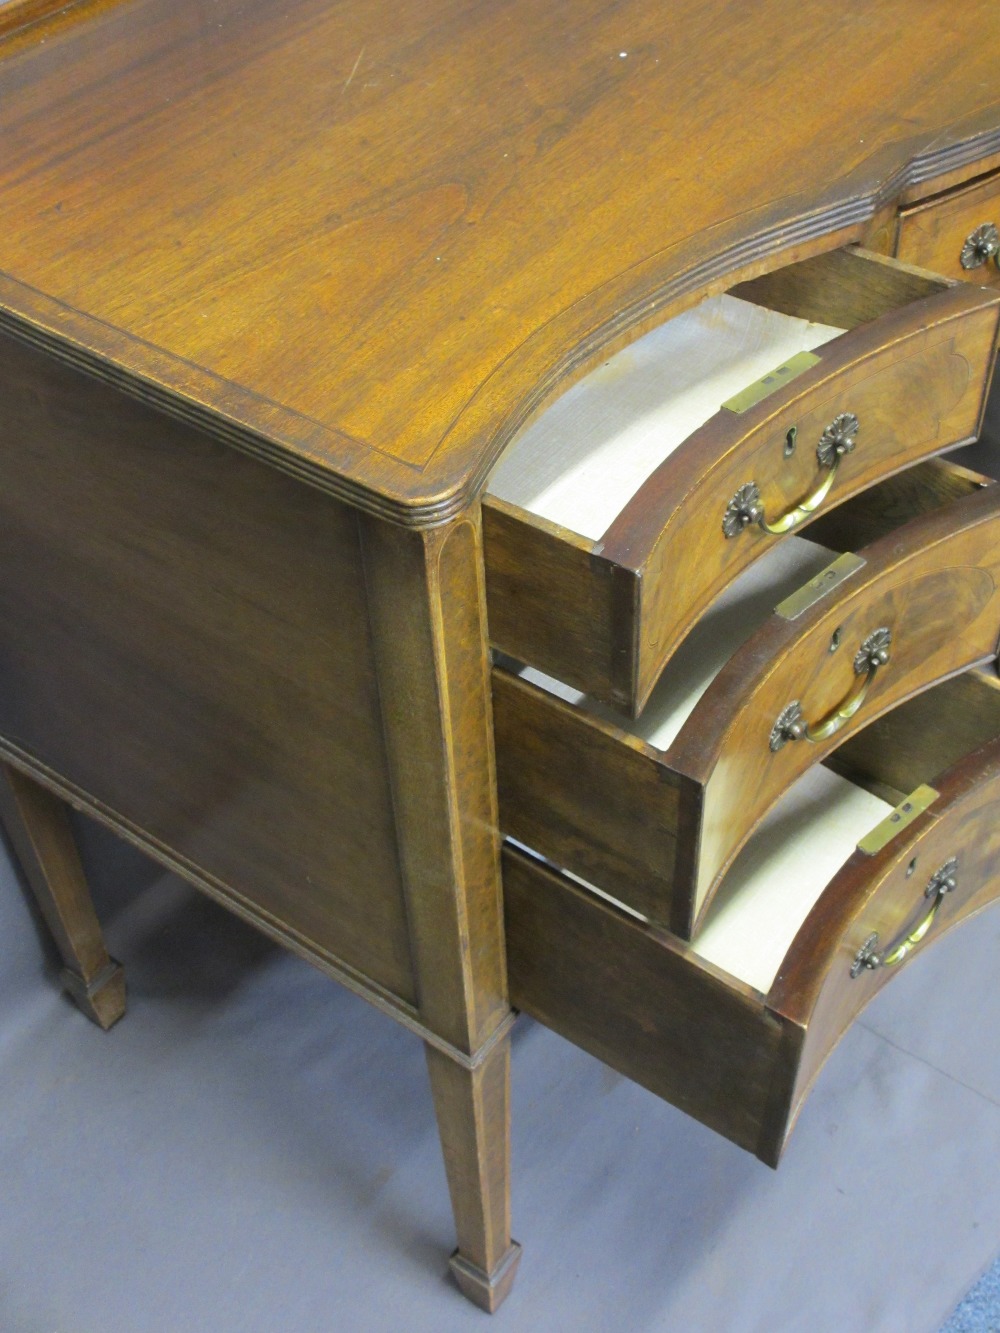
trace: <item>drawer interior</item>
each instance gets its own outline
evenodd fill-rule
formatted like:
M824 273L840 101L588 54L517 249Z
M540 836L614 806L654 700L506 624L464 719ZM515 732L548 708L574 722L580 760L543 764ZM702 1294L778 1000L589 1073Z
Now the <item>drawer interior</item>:
M690 849L701 837L688 812L704 808L702 795L714 769L707 767L697 780L690 765L676 763L672 748L688 722L687 740L706 736L706 726L695 726L692 716L718 675L765 622L775 625L774 609L831 566L836 550L796 536L773 548L735 581L679 648L662 675L642 716L624 722L613 709L534 669L507 663L493 672L501 830L650 920L669 923L676 932L689 936L687 893L694 893L695 912L701 902ZM870 536L883 536L908 517L974 494L989 485L982 476L935 459L857 499L856 526ZM830 533L834 539L847 535L851 522Z
M677 316L625 348L566 392L514 440L492 475L483 511L490 636L495 648L629 714L641 712L665 664L689 630L738 574L790 531L891 474L976 437L997 333L998 298L856 249L826 253L740 285Z
M787 382L781 371L790 361L804 369L809 360L794 361L851 329L948 287L942 279L850 250L832 251L734 287L731 292L712 297L667 322L617 353L576 385L522 432L504 455L489 481L488 494L521 511L596 543L658 465L725 405L772 372Z
M531 517L543 519L587 540L598 542L653 471L720 408L766 374L844 333L845 327L772 309L763 302L721 293L669 321L621 351L566 394L523 433L508 450L490 479L489 494Z
M928 912L926 891L955 856L959 889L943 895L932 938L995 899L1000 888L995 872L1000 832L1000 693L994 678L975 671L928 692L959 737L973 735L979 748L937 772L932 767L945 753L919 736L920 715L900 709L893 718L895 736L914 732L904 782L932 779L936 790L893 807L887 785L876 795L874 774L858 759L852 781L822 765L797 783L741 853L699 939L688 945L587 886L510 846L503 853L512 1002L658 1094L775 1166L802 1102L823 1063L852 1020L898 969L855 967L863 947L878 930L886 942L905 938ZM923 945L920 932L905 958Z
M968 754L1000 737L1000 683L995 672L974 670L944 682L896 708L850 739L824 763L802 775L770 812L734 862L708 910L691 948L697 955L765 994L770 990L797 933L835 873L874 828L921 804L920 789L929 787Z

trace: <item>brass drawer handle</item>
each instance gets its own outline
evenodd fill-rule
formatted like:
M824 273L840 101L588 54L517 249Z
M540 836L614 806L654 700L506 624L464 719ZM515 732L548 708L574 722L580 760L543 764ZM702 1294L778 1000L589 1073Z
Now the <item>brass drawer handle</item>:
M932 900L930 907L913 929L903 935L883 952L879 953L877 932L871 934L857 953L850 969L851 978L856 978L862 971L894 966L902 962L927 935L935 921L945 896L957 888L958 858L951 858L931 878L925 890L925 897Z
M860 709L880 668L888 664L891 633L887 627L879 627L865 638L855 656L854 669L857 678L848 693L840 704L815 723L807 723L800 700L794 700L781 711L771 730L769 744L772 752L778 751L788 742L803 739L814 743L824 740L841 729Z
M981 266L994 259L1000 267L1000 233L995 223L987 222L975 228L966 239L962 247L960 258L962 269L971 270Z
M743 484L731 499L724 514L722 526L725 538L732 538L754 523L770 535L783 535L793 530L814 513L826 498L834 482L842 456L854 450L860 423L854 413L844 412L828 424L820 438L816 451L820 474L817 485L803 500L775 520L768 522L761 499L759 486L753 481ZM794 440L795 427L789 433L790 442Z

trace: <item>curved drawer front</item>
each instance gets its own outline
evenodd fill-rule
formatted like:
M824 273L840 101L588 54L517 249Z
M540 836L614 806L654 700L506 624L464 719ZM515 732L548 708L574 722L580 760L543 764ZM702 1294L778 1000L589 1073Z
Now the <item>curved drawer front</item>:
M682 776L680 822L697 832L678 847L672 927L689 938L730 861L764 814L797 777L857 729L910 696L951 675L996 656L1000 625L1000 500L992 487L914 521L864 550L865 565L799 615L787 602L741 649L714 680L666 756L667 765Z
M869 854L859 848L833 879L796 936L767 998L768 1008L786 1022L784 1072L795 1072L776 1095L775 1114L762 1155L776 1160L813 1081L843 1032L901 966L941 937L944 932L1000 897L1000 742L995 741L972 754L934 782L937 795L925 811L883 847Z
M945 284L859 253L837 252L745 285L736 293L782 311L845 324L866 321L820 348L814 366L777 387L749 407L719 411L660 463L597 542L488 496L484 508L490 631L496 647L603 701L637 715L667 661L698 618L735 577L786 535L879 479L977 434L996 338L997 299L981 291ZM875 317L888 287L903 304Z
M1000 741L995 740L936 780L929 805L874 852L854 851L825 887L795 936L766 996L673 936L635 918L514 848L504 849L504 879L511 1002L774 1167L815 1076L845 1030L881 986L949 928L1000 897Z
M895 253L903 261L931 269L944 275L982 285L1000 286L1000 172L948 192L902 211L898 217Z
M799 613L786 601L735 653L693 706L671 714L673 696L688 689L683 671L694 637L668 670L645 717L628 728L594 705L495 668L493 692L501 831L683 938L691 938L727 866L768 810L798 777L872 720L943 679L996 656L1000 628L1000 496L992 486L926 515L835 564L849 572L842 582ZM754 610L745 597L727 609L727 626ZM808 593L828 586L823 575L805 585ZM778 554L783 562L794 547L791 543Z

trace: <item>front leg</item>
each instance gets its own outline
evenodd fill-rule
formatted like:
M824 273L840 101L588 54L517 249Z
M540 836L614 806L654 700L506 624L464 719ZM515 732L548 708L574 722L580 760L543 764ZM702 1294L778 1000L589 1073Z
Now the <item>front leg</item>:
M510 1236L510 1187L509 1035L505 1034L475 1069L467 1069L428 1044L425 1049L459 1245L450 1260L453 1275L466 1297L491 1313L503 1302L513 1283L522 1249Z
M125 985L123 969L107 952L63 801L8 764L0 764L0 818L64 963L61 978L63 986L84 1013L106 1031L125 1013Z
M511 1288L521 1250L510 1237L509 1006L506 977L485 616L480 516L474 508L450 526L416 533L365 517L362 529L373 643L375 651L420 1019L434 1037L425 1046L458 1239L450 1267L464 1294L485 1309L495 1310Z

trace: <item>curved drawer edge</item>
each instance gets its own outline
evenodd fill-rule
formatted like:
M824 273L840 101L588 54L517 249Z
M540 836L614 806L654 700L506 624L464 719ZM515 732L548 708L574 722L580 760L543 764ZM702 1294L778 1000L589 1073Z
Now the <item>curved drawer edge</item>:
M933 786L939 795L930 807L872 856L858 848L827 887L793 940L767 997L767 1008L783 1021L783 1051L758 1154L775 1165L799 1113L821 1069L848 1028L889 981L948 932L1000 899L1000 738L956 762ZM892 957L893 946L917 934L930 919L926 933L891 966L865 966L864 957ZM927 892L942 872L953 866L954 890L941 893L938 910L933 912L935 895Z
M805 769L820 761L853 733L901 703L937 683L996 657L1000 626L1000 571L995 534L1000 531L1000 501L991 487L914 520L860 551L866 562L860 573L798 615L773 614L715 677L665 756L665 765L687 778L686 789L697 796L698 810L683 812L699 831L679 856L671 928L684 938L692 938L729 865L776 800ZM873 632L889 634L889 663L879 676L870 666L871 689L856 708L846 709L836 725L791 745L779 733L789 705L800 700L804 718L814 723L835 711L863 676L851 675L855 650L869 642ZM841 634L851 653L830 654ZM740 808L741 819L733 821L732 809Z

